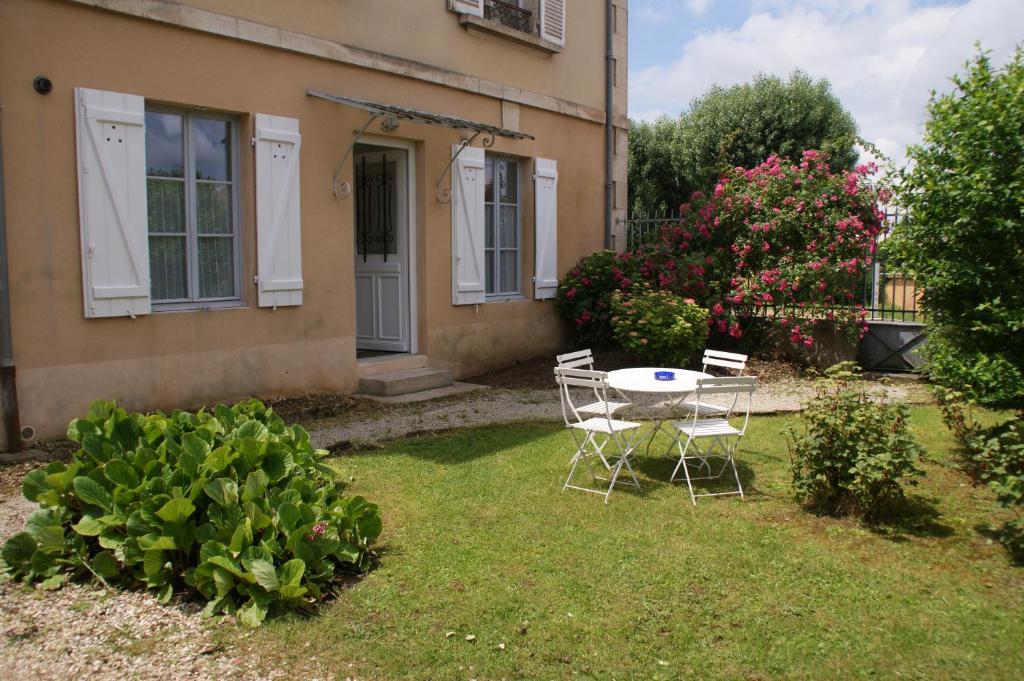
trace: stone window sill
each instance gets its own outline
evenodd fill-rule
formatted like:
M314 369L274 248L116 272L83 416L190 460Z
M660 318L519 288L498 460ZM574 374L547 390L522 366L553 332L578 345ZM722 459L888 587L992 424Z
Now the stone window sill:
M563 48L557 44L534 35L526 33L474 15L460 14L459 21L470 33L479 33L502 37L518 44L546 54L556 54L562 52Z

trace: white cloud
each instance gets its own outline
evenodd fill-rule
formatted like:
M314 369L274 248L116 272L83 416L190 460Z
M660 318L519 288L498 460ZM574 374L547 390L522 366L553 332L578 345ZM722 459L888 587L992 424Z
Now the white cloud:
M687 0L687 5L691 12L697 15L702 15L707 11L711 4L711 0Z
M681 57L671 64L644 68L630 75L631 114L636 118L651 119L662 113L682 111L712 84L729 85L750 81L759 71L784 76L798 68L817 78L827 78L845 107L853 114L864 137L899 162L903 162L905 145L919 141L930 89L949 90L949 79L973 54L976 40L992 51L993 62L1001 65L1024 36L1024 17L1019 0L970 0L965 4L916 7L907 0L828 0L785 2L778 0L753 0L753 13L737 29L706 32L681 46Z

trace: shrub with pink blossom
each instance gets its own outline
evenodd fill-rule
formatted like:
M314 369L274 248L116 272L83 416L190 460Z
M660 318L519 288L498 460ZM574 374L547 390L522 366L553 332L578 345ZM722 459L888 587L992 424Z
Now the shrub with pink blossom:
M555 303L560 314L568 323L572 331L574 344L578 347L609 347L614 345L613 332L610 320L612 294L617 291L629 291L639 277L636 259L628 252L619 254L612 251L600 251L583 258L564 276L559 286Z
M750 318L766 316L784 326L791 342L811 347L816 326L824 321L853 334L863 334L865 312L857 296L874 256L875 242L884 218L878 204L889 197L870 182L876 169L873 164L857 166L853 171L832 172L825 154L809 149L795 163L773 155L753 169L736 168L723 174L710 194L694 193L689 204L681 205L682 221L664 228L658 240L640 248L635 257L642 276L660 287L697 300L710 309L712 330L740 338Z

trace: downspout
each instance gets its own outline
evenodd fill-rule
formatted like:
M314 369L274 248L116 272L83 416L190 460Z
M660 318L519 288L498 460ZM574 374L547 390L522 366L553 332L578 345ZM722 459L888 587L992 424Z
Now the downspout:
M609 249L613 248L612 223L613 193L613 170L612 166L613 136L614 63L613 48L614 4L613 0L607 0L606 5L606 76L605 80L606 108L605 135L605 172L606 176L605 191L605 207L604 248Z
M0 398L8 452L18 452L23 449L21 436L17 401L16 374L14 361L10 315L9 280L7 258L2 133L0 125Z

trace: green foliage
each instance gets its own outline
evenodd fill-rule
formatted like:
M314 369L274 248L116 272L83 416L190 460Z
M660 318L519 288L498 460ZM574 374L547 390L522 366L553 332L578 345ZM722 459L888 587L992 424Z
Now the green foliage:
M687 366L704 347L709 331L708 327L709 313L691 299L685 299L663 290L653 290L649 285L627 294L617 290L612 296L612 324L615 337L623 348L643 359L665 366Z
M628 141L627 169L630 210L646 213L665 213L674 208L693 190L681 178L675 156L675 139L679 125L679 120L664 116L652 122L632 121Z
M812 508L828 513L856 515L867 520L875 520L904 495L903 483L916 485L915 477L924 474L916 465L922 451L907 428L909 408L903 404L886 404L869 392L859 380L859 370L854 363L844 362L831 367L819 384L816 394L801 416L803 431L789 427L793 482L796 499Z
M924 369L930 379L939 385L963 391L968 398L982 404L1001 404L1024 400L1024 366L1014 363L1006 352L996 350L987 353L960 346L944 332L944 327L929 328L929 339L922 352L927 362ZM1013 348L1006 348L1011 353Z
M959 390L965 382L982 402L993 403L1022 396L1024 361L1024 253L1024 101L1024 49L1020 48L1002 69L994 68L986 53L980 52L953 81L956 87L951 93L931 98L923 143L907 150L913 165L899 174L898 203L907 209L908 220L899 226L889 244L892 255L923 290L922 305L927 314L930 338L941 337L945 348L932 350L931 376L935 381Z
M851 169L857 158L857 130L853 117L842 106L826 80L815 81L797 70L786 80L771 75L758 75L753 82L726 88L715 86L690 104L690 108L677 119L665 117L652 123L633 121L630 133L628 173L631 207L638 210L661 209L678 205L694 191L710 189L723 171L739 166L750 169L773 155L796 160L804 150L815 149L829 154L832 171Z
M600 251L583 258L565 276L560 283L555 302L557 309L573 330L573 341L576 346L601 348L613 345L613 332L610 319L611 313L611 297L614 291L629 291L637 277L637 264L629 253L617 254L612 251Z
M161 602L167 602L175 591L190 586L208 601L204 613L233 612L244 626L258 626L272 607L295 607L317 601L330 587L338 571L364 571L371 565L370 545L382 530L378 508L360 497L344 497L332 479L333 471L319 461L327 453L313 448L305 429L289 425L256 399L207 412L161 414L128 413L111 402L94 402L85 418L71 421L67 436L82 445L70 464L55 462L29 473L22 484L25 497L41 506L29 518L25 530L8 540L0 554L3 572L28 580L61 580L69 573L90 573L103 581L158 590Z
M938 387L936 394L945 422L960 444L960 465L975 482L987 486L994 491L1000 504L1016 513L1016 518L1005 523L1001 531L1001 540L1018 561L1024 561L1024 411L1018 411L1010 418L990 426L983 426L974 417L973 409L976 402L964 392Z

